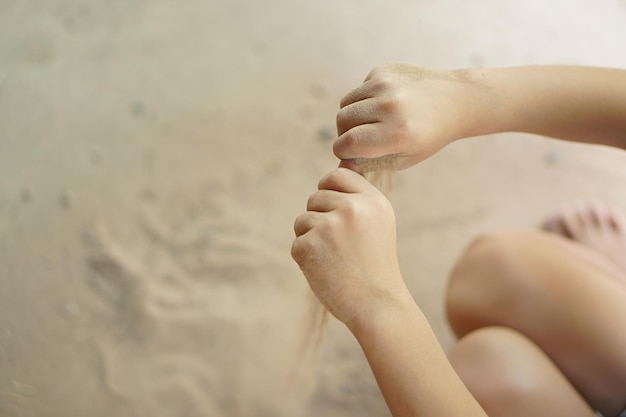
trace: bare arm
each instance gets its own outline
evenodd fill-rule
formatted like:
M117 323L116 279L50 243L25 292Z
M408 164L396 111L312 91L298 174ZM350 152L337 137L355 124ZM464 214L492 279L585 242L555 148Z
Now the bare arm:
M531 67L484 69L470 70L464 71L468 78L487 89L489 101L482 119L485 133L515 131L531 133L573 141L602 144L626 149L626 70L569 66L538 66Z
M485 417L484 412L462 383L448 361L422 313L410 295L401 275L396 254L395 218L389 201L360 175L345 169L337 169L326 176L319 182L319 190L308 199L307 212L297 218L294 226L296 237L292 247L292 255L301 268L313 291L329 311L348 326L362 346L382 392L394 417L448 417L452 416Z
M342 166L360 170L359 165L349 162L356 158L375 158L395 154L400 169L414 165L455 140L494 133L513 131L537 134L574 141L608 145L626 149L626 70L567 66L546 66L507 68L469 69L451 71L432 69L404 63L389 63L376 68L370 73L362 85L351 91L343 98L337 118L338 138L334 145L334 153L343 161Z
M419 308L411 299L403 305L389 306L384 310L348 325L360 344L367 358L390 410L394 417L416 416L439 417L461 416L468 417L486 417L485 413L461 381L451 366L424 316Z

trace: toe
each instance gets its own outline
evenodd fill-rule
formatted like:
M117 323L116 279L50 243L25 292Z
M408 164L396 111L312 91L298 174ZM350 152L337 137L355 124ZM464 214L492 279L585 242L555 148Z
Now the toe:
M622 213L618 211L613 207L607 207L607 220L610 225L617 233L622 234L626 231L626 219Z
M626 217L616 210L602 203L595 201L585 201L579 200L562 206L554 213L546 218L542 224L542 229L549 232L557 234L570 239L582 241L586 240L592 236L621 234L622 232L626 232Z
M587 205L587 211L585 215L589 220L589 225L601 229L606 229L608 225L608 216L605 205L599 202L595 201L590 201Z
M571 204L573 205L565 206L562 210L562 227L564 231L564 236L565 236L571 239L578 240L582 238L582 235L589 220L587 217L582 215L582 206L578 203Z
M562 219L560 213L555 213L545 218L541 225L541 229L550 232L558 234L562 234L562 229L561 225Z
M557 210L546 218L542 224L542 229L569 239L574 239L575 235L578 235L582 223L579 215L579 211L576 207L576 203L564 204Z

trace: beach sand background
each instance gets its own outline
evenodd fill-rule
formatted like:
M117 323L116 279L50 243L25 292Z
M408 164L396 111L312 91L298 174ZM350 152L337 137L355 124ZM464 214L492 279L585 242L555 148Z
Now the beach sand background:
M339 98L358 85L373 66L393 59L444 68L537 64L575 64L626 67L626 2L622 0L433 1L347 1L56 0L36 1L0 0L0 416L94 417L101 416L225 416L384 416L389 414L357 344L342 326L331 320L318 362L313 356L297 361L309 303L306 284L289 254L293 219L302 211L319 178L338 164L331 151ZM626 157L622 152L516 134L459 141L413 169L398 174L391 199L397 211L400 262L410 289L445 347L454 341L443 317L442 298L448 272L466 244L479 233L500 228L535 227L546 212L577 197L602 199L626 210Z

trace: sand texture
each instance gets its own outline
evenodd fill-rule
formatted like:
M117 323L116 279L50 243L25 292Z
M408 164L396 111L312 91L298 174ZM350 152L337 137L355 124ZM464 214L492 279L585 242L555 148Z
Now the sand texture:
M359 84L374 65L390 60L405 60L442 68L562 63L626 67L626 2L553 1L548 9L543 1L417 2L347 1L156 1L0 0L0 417L184 417L332 417L389 415L359 346L344 327L331 318L318 354L297 355L306 335L309 289L289 253L293 235L292 225L321 176L338 164L331 151L339 99ZM626 209L626 165L622 152L512 134L457 142L415 168L396 174L391 199L397 213L400 262L409 288L446 347L453 342L441 308L447 273L465 245L480 232L505 227L534 227L556 204L580 197L600 199Z

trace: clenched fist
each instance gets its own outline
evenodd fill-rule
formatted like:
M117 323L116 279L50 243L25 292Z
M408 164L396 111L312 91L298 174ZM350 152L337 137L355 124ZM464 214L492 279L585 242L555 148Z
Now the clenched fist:
M406 63L390 63L378 67L371 71L362 85L348 93L341 101L341 109L337 115L338 138L334 145L334 154L343 161L340 165L363 173L363 168L353 160L376 158L391 155L397 156L395 168L402 169L407 168L427 158L454 140L479 134L481 122L478 118L483 117L490 100L488 89L475 78L470 79L467 72L462 70L454 71L429 69Z
M292 247L292 256L299 265L317 297L336 318L347 324L360 316L369 314L378 308L401 299L405 300L408 294L399 269L396 251L396 231L394 212L387 198L359 174L344 168L338 168L321 179L318 191L309 198L306 212L297 218L294 226L296 237Z

